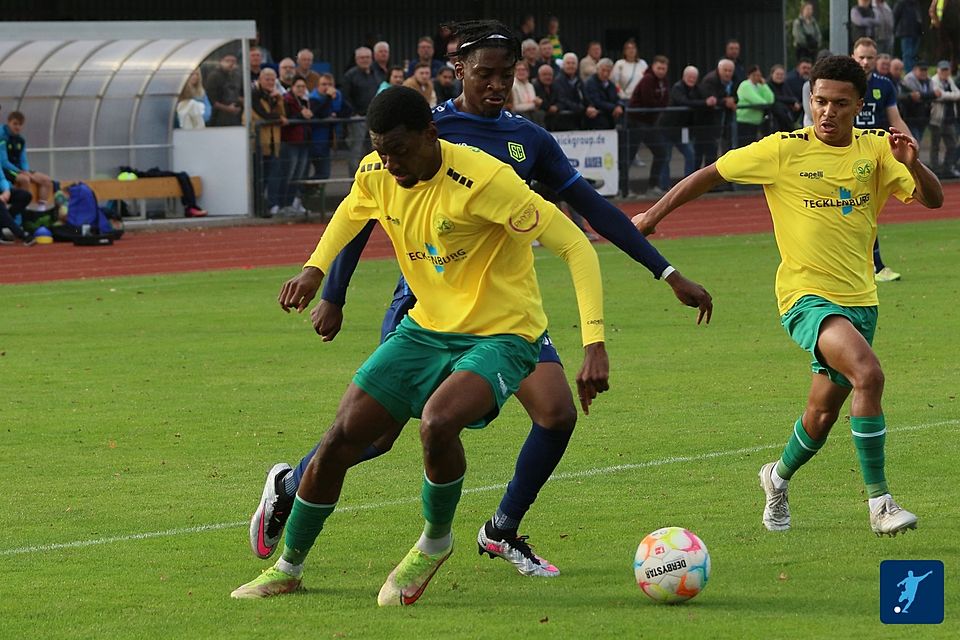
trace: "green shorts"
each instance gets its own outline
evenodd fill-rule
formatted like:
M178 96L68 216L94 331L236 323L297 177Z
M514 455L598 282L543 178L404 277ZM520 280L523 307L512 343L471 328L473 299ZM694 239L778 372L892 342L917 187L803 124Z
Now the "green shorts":
M808 295L799 299L781 318L781 323L790 336L799 346L813 355L811 370L815 373L825 373L833 383L852 389L852 385L842 374L826 365L816 347L822 323L827 317L837 315L847 318L871 346L877 326L878 310L876 306L853 307L841 306L815 295Z
M437 332L422 328L406 315L399 325L361 366L352 381L384 406L397 421L405 422L411 417L420 418L426 402L446 378L456 371L470 371L482 377L490 384L496 404L494 409L478 423L467 425L472 428L482 428L494 419L510 396L515 393L524 379L534 371L541 348L542 336L534 344L516 335L506 334L487 336Z

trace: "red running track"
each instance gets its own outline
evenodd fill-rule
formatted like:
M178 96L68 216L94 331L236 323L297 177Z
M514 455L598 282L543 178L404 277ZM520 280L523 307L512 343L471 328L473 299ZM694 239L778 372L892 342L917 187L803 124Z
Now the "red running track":
M12 284L46 281L228 269L248 269L265 266L300 265L310 255L323 229L320 224L259 224L248 226L130 232L114 245L102 247L79 247L64 243L26 247L20 245L0 247L0 284ZM656 238L742 234L770 231L772 226L762 195L758 194L703 198L688 204L674 213L658 227ZM938 210L927 210L915 204L909 207L894 199L890 200L881 218L881 224L899 223L960 217L960 183L944 186L946 205ZM385 234L378 227L364 253L365 258L378 258L393 256L392 248ZM620 205L626 214L633 215L650 206L650 202L630 202Z

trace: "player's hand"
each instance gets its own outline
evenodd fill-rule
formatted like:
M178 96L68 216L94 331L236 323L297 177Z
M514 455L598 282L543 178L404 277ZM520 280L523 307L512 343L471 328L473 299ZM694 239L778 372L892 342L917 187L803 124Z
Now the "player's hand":
M333 340L342 328L343 316L343 312L340 306L326 300L321 299L317 306L315 306L311 313L311 317L315 331L325 342Z
M632 218L632 222L639 232L646 236L654 234L656 230L656 223L649 210L636 215Z
M278 301L282 309L289 314L289 309L296 309L298 313L302 313L316 295L324 276L323 272L314 267L306 267L298 275L284 283L278 297Z
M667 283L671 286L677 299L687 306L698 308L697 324L700 325L703 320L708 325L711 319L713 306L711 295L701 285L682 276L679 271L673 271L666 279Z
M911 135L903 132L894 127L890 127L890 132L889 141L892 155L900 162L910 168L919 158L919 150L916 142Z
M597 395L609 389L608 379L609 375L609 362L603 341L586 346L583 364L576 378L578 395L584 414L589 415L589 406Z
M4 203L8 203L11 195L11 193L9 189L7 190L2 191L4 192L0 192L0 200Z

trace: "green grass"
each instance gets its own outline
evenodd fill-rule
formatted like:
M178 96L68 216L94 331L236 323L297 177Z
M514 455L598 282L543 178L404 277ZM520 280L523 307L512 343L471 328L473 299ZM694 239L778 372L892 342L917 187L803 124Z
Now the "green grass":
M905 278L881 288L881 321L875 345L887 373L888 479L903 504L920 515L920 529L892 540L870 534L862 484L846 420L839 422L826 448L796 478L791 489L794 529L782 535L762 530L756 470L777 455L804 403L809 382L807 359L779 327L773 292L776 250L770 235L662 241L659 246L686 273L708 285L717 304L713 324L699 328L666 288L609 246L601 246L613 386L580 421L570 450L524 523L523 532L564 574L554 581L531 579L476 554L471 538L497 504L529 422L515 401L491 428L463 435L470 467L454 530L459 546L415 608L379 611L374 600L382 581L419 534L420 458L416 428L408 428L390 455L351 471L340 504L309 559L304 593L262 602L232 601L227 594L266 566L249 553L245 523L259 496L265 469L278 460L296 461L322 434L353 371L374 346L397 270L391 261L364 262L351 290L344 331L332 344L320 343L304 316L285 316L274 303L279 286L297 267L2 287L0 291L0 436L0 515L0 638L433 638L528 637L559 638L836 638L957 637L960 632L960 535L958 441L960 223L949 221L883 227L885 257ZM714 573L704 594L682 607L656 606L633 583L632 555L643 534L665 525L684 525L700 535L711 551ZM884 627L878 619L878 562L887 558L940 559L946 563L947 622L936 627ZM540 250L537 263L553 336L572 376L581 363L574 295L563 263ZM171 531L175 534L131 539L132 535ZM94 541L86 546L44 547Z

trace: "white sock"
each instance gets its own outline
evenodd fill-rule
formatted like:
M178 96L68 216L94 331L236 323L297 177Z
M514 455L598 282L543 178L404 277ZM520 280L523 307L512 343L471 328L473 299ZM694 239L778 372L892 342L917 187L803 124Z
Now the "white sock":
M428 555L436 555L450 547L452 543L452 534L450 533L441 538L429 538L423 533L420 537L415 546L419 550Z
M297 565L292 564L286 561L281 557L277 562L275 566L280 571L293 577L298 578L301 576L303 568L303 564Z
M776 489L781 490L785 489L787 487L789 480L781 478L777 472L777 465L775 464L771 471L771 479L773 484Z
M871 498L868 500L869 508L871 511L888 497L890 497L889 493L880 496L875 498Z
M38 200L37 206L37 210L42 212L47 210L47 205L46 201L42 200Z

